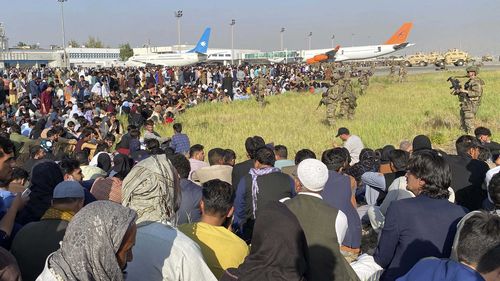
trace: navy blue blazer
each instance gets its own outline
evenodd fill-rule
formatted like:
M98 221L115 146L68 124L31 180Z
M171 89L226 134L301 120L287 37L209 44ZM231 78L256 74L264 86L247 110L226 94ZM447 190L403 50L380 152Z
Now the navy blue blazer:
M445 199L433 199L425 195L420 195L416 197L391 202L386 215L385 224L381 234L378 246L374 255L374 260L385 270L380 279L382 281L393 280L405 274L422 258L426 257L449 258L457 224L462 217L467 213L466 209L458 205L451 203Z

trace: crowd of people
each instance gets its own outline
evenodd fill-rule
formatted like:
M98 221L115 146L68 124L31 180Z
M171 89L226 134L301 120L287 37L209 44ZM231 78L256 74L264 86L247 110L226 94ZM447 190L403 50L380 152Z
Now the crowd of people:
M275 145L259 136L248 137L244 144L248 160L236 164L237 156L231 148L213 147L205 149L203 143L192 144L181 123L175 122L175 115L199 102L238 99L238 95L255 96L253 83L260 77L268 78L267 91L270 95L292 88L307 90L311 79L332 74L326 69L309 69L305 66L275 65L231 69L222 67L116 69L97 70L75 69L66 72L58 69L45 69L28 72L10 69L1 83L0 178L0 280L344 280L496 280L500 274L500 149L488 128L477 127L474 135L463 135L456 140L456 153L446 153L433 147L429 138L423 135L402 141L399 147L365 148L361 136L353 135L348 128L338 128L336 136L343 142L341 147L327 147L319 156L305 146L291 157L285 144ZM161 135L155 131L155 124L173 123L171 135ZM127 128L119 121L127 117Z

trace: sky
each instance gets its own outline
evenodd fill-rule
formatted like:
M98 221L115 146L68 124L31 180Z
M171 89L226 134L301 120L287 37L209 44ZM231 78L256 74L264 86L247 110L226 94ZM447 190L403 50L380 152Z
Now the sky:
M404 22L410 21L415 23L408 40L416 45L399 53L403 55L421 51L442 51L452 48L461 48L475 55L500 55L500 0L349 0L345 1L329 0L288 1L280 0L227 1L218 0L69 0L64 5L66 41L73 39L80 43L86 42L89 36L98 37L107 46L115 47L127 42L133 47L141 47L149 41L153 47L177 44L177 23L173 11L182 10L181 27L181 43L195 44L206 26L212 27L209 47L231 48L231 31L229 23L235 18L234 35L234 47L239 49L278 50L280 46L280 29L284 27L284 48L298 50L308 48L307 33L312 32L312 49L331 48L331 35L335 35L333 44L342 46L379 44L385 42ZM42 48L54 44L61 45L62 40L60 3L55 0L2 0L2 10L0 21L4 24L10 47L20 41L30 44L40 43Z

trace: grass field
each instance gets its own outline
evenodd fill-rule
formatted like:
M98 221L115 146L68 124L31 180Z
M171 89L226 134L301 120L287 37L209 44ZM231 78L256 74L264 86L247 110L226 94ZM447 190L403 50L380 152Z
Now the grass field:
M406 83L391 83L387 77L373 77L366 95L359 97L356 113L354 120L338 120L335 127L325 126L325 107L315 110L320 99L319 95L292 92L267 98L268 104L262 109L255 100L239 101L228 104L203 104L188 110L175 120L183 124L184 132L188 134L192 144L199 143L205 146L206 151L215 147L230 148L237 152L238 161L246 158L244 142L248 136L261 135L267 143L282 144L288 147L290 158L294 156L296 151L305 148L313 149L319 156L326 148L331 148L334 142L341 144L340 140L335 138L337 127L348 127L352 133L360 136L367 147L376 148L389 144L398 146L400 141L405 139L410 140L418 134L424 134L430 137L434 145L445 150L453 150L454 140L463 133L459 130L459 102L456 96L450 95L449 84L446 80L451 75L463 75L463 72L438 72L427 74L409 75ZM476 120L476 126L482 125L490 128L496 136L496 140L500 139L500 71L480 72L480 76L486 83L481 105ZM170 126L159 126L155 129L163 135L170 136L173 132ZM462 85L467 79L462 79Z

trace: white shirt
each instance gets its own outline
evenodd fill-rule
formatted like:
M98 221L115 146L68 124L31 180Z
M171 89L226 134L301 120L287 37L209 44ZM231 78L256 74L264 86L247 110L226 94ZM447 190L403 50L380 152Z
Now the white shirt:
M217 280L203 259L201 251L198 245L181 232L167 224L157 222L142 226L138 226L137 232L136 243L133 249L133 261L127 264L127 280L139 280L158 281L162 280L175 281L190 281Z
M364 147L364 145L359 137L355 135L350 135L348 139L345 142L343 146L349 151L351 157L351 161L350 164L352 165L358 162L359 162L359 156L361 151Z
M335 227L338 240L338 242L341 246L345 237L348 227L348 223L346 215L340 210L338 210L337 219L336 217ZM320 194L309 192L300 192L297 194L307 195L319 198L319 199L323 200L322 196ZM284 199L286 200L281 200L279 201L283 202L289 199L289 198Z

